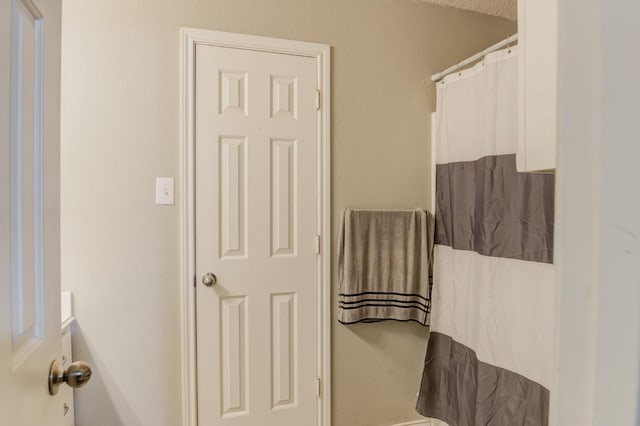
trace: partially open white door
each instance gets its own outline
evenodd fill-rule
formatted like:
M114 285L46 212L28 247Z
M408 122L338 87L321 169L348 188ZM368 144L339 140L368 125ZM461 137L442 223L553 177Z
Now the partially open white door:
M320 300L319 261L319 180L318 63L315 58L245 49L198 45L195 54L195 64L196 273L198 402L198 421L201 426L249 426L314 425L318 422L319 322Z
M7 0L0 3L0 160L0 377L1 423L14 426L61 425L63 416L62 402L48 393L49 364L61 354L60 311L60 231L59 210L60 36L61 0Z

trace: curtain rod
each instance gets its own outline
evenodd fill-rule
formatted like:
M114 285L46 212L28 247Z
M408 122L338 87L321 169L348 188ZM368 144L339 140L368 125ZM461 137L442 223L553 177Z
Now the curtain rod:
M436 82L442 79L448 75L472 63L481 59L485 56L490 53L498 50L506 46L516 43L518 40L518 34L514 34L506 39L501 41L486 49L481 52L474 55L450 67L439 73L432 75L431 80Z

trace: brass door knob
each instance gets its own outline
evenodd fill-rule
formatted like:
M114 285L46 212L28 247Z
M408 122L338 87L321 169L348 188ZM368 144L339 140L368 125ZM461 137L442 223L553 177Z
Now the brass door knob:
M78 388L87 384L91 377L92 373L91 367L86 363L82 361L73 362L66 370L62 370L59 366L57 360L54 360L51 365L49 375L49 393L53 395L57 394L60 384L65 383L73 388Z

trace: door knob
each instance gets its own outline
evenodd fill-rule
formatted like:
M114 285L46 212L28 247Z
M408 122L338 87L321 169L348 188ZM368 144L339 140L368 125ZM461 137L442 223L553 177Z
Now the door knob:
M217 278L213 273L209 272L205 274L204 274L202 278L202 281L205 286L210 287L216 284L217 282Z
M49 393L53 395L57 394L60 384L64 382L72 388L78 388L87 384L91 377L92 373L92 369L87 363L80 361L74 362L65 370L61 369L58 364L57 360L54 360L50 366L49 379Z

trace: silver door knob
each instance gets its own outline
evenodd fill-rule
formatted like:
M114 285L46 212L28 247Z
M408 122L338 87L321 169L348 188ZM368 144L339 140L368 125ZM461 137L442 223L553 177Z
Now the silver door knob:
M205 286L210 287L216 284L217 282L217 278L213 273L209 272L205 274L204 274L202 278L202 282Z
M60 384L65 383L73 388L78 388L87 384L91 377L92 373L92 369L87 363L80 361L74 362L65 370L60 368L57 360L54 360L50 366L49 379L49 393L53 395L57 394Z

